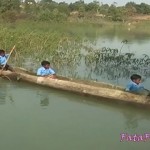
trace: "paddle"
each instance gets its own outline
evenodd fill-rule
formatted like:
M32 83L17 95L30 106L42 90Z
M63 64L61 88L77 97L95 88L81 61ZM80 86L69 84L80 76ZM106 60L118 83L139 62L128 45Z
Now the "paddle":
M144 88L145 91L146 89L146 91L150 92L150 90Z
M3 66L1 71L3 71L3 70L5 67L11 55L15 48L15 45L14 45L10 52L8 57L4 65Z

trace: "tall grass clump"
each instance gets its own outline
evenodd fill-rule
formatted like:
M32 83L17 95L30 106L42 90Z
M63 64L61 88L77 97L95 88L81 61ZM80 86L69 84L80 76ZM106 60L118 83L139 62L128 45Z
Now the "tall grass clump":
M60 68L60 66L65 66L70 63L70 66L74 66L78 59L78 55L80 55L80 41L78 37L74 37L70 35L70 34L59 29L58 28L58 27L53 25L53 28L51 28L52 25L47 24L49 23L44 23L42 24L38 22L36 23L32 22L28 22L28 24L25 22L18 23L20 22L16 23L10 24L1 24L0 27L0 47L6 50L9 54L9 50L14 46L12 45L16 45L16 49L14 53L14 56L11 57L12 63L18 66L22 66L25 62L29 65L29 61L30 61L36 65L40 65L40 61L44 59L47 60L51 61L56 67L56 68Z

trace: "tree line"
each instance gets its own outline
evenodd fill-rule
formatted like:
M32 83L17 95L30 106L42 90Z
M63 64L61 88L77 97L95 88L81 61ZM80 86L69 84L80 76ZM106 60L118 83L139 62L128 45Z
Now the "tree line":
M1 18L5 20L12 21L14 21L18 19L25 19L25 18L38 20L45 21L54 21L58 22L67 21L69 17L82 19L87 18L87 19L94 18L103 18L114 21L122 21L127 20L130 16L139 15L149 15L150 13L150 5L144 3L138 4L137 4L133 2L129 2L124 6L117 6L117 3L115 2L110 5L101 3L100 2L95 0L93 2L86 4L83 0L79 0L73 3L67 4L69 3L62 2L58 3L54 1L50 0L42 0L37 2L34 0L0 0L0 10Z

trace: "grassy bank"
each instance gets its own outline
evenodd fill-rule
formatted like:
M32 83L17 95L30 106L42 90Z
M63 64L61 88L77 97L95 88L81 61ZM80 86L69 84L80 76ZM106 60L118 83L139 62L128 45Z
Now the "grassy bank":
M63 25L53 23L53 24L46 22L23 21L22 21L20 22L10 23L1 23L0 28L0 47L8 52L14 46L12 45L16 45L16 50L13 55L14 55L13 59L12 60L16 65L20 65L24 62L24 58L31 58L33 62L38 63L38 66L41 60L45 59L49 60L58 66L68 64L68 61L70 65L71 65L75 64L77 60L80 53L81 41L80 37L68 31L67 30L67 24L61 24Z
M63 41L67 40L72 41L81 41L86 38L87 39L97 38L98 36L109 35L110 37L114 35L114 31L120 39L121 38L122 38L129 34L145 36L149 36L150 34L150 25L149 27L150 22L131 23L130 25L121 23L105 22L100 23L102 24L80 23L61 23L63 24L56 23L42 22L38 22L26 20L22 21L23 20L12 23L6 23L2 22L0 25L0 47L6 49L11 47L15 44L20 51L25 53L29 51L36 51L43 50L52 51L57 49L59 45Z
M96 40L100 37L106 37L112 39L115 34L118 38L122 39L126 38L128 41L133 40L136 36L136 39L141 38L146 38L150 36L150 25L149 27L150 22L135 23L128 25L128 24L108 22L103 22L99 24L85 23L87 22L79 23L62 23L62 24L46 22L37 22L29 20L21 20L11 23L1 22L0 27L0 47L4 49L9 50L16 44L16 60L21 60L25 57L31 56L37 61L41 61L42 59L46 59L54 61L55 63L59 63L60 60L66 62L74 62L74 61L80 53L80 51L82 48L82 42L88 40L86 41L92 42Z

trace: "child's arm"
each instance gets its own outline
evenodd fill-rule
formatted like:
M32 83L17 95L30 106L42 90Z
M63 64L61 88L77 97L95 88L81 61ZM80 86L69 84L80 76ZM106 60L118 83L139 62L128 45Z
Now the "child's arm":
M53 78L51 79L56 79L56 74L54 70L50 68L49 67L49 71L50 75L47 77Z
M130 83L126 86L125 91L129 91L127 92L131 91L132 84Z
M41 70L40 67L37 71L37 76L42 76Z
M2 63L2 59L1 61L2 57L0 55L0 66Z
M140 91L141 90L145 89L143 85L141 83L139 86Z
M50 68L49 67L49 71L50 75L55 75L56 74L54 70Z

